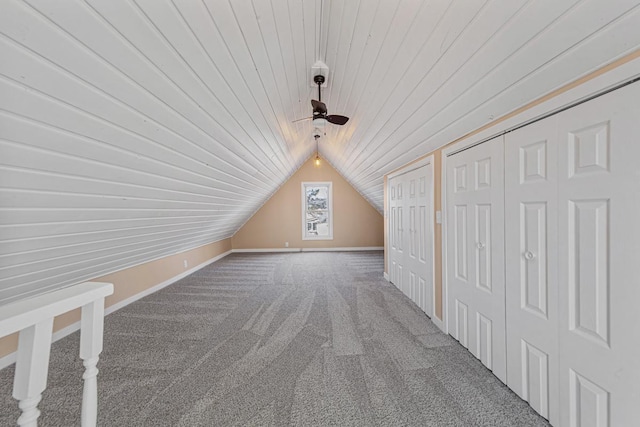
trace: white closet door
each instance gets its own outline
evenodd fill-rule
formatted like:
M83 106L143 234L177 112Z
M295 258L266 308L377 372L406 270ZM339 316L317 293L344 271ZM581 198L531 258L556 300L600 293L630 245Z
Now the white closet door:
M558 381L558 317L557 248L558 244L557 207L557 117L553 116L544 120L527 126L505 135L505 238L507 349L507 385L540 414L556 426L559 419Z
M388 183L388 222L389 268L389 279L391 283L395 283L395 272L397 261L396 225L397 205L397 201L395 183L394 179L390 179Z
M558 118L559 164L559 234L560 372L561 426L637 426L640 421L640 227L640 84L636 83L561 113Z
M427 165L389 179L389 201L390 217L389 221L390 237L390 281L417 304L427 315L432 316L433 298L433 265L432 242L433 237L431 213L433 209L431 205L433 181L432 164Z
M433 185L431 181L432 173L432 165L428 164L406 174L407 194L405 208L409 233L408 246L405 257L406 268L408 275L408 295L428 316L432 316L433 296L433 286L432 281L433 273L431 248L432 228L431 213L432 209L430 193Z
M403 210L403 182L400 176L391 179L389 183L389 196L390 222L389 226L390 234L390 281L401 289L403 285L404 263L404 249Z
M504 230L503 141L500 137L448 157L446 162L447 202L447 271L449 332L500 379L506 383L504 265Z

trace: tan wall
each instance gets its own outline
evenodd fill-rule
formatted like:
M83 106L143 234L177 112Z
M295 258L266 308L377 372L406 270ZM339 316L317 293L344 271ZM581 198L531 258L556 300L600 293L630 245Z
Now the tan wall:
M233 249L284 248L287 241L290 248L329 248L352 247L382 247L384 243L384 223L382 215L355 190L333 167L323 160L320 166L315 165L311 157L252 217L232 238ZM331 181L333 185L333 240L302 240L302 224L301 183L307 181Z
M479 133L555 97L591 80L630 61L640 57L640 49L565 86L526 105L508 114L447 144L433 152L424 155L389 173L390 174L404 168L429 156L434 154L434 212L433 216L435 221L435 211L442 210L442 191L441 187L442 177L442 149ZM441 224L435 224L434 246L435 294L435 314L438 319L443 320L442 314L443 298L442 263L442 229ZM388 262L387 231L385 225L385 272L389 273ZM385 214L387 211L387 175L384 179L385 191Z
M107 308L117 303L177 276L183 272L231 250L231 239L226 239L173 255L132 267L110 274L90 280L93 281L113 283L114 287L114 294L108 297L104 303ZM54 321L54 332L70 325L80 320L80 308L56 317ZM0 358L17 350L18 333L0 339ZM188 262L188 267L184 267L184 260Z

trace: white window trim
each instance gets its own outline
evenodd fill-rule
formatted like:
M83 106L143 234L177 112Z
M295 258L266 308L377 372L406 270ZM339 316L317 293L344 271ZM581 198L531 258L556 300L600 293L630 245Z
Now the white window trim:
M302 240L333 240L333 211L332 188L332 182L301 182L301 191L302 231ZM329 229L329 236L309 236L306 232L306 217L307 213L306 194L306 187L311 187L314 186L328 186L328 207Z

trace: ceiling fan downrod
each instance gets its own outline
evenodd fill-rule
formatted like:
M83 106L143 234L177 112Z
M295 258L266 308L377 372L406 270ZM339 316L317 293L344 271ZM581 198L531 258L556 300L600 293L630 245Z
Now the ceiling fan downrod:
M314 76L314 81L318 86L318 101L321 102L321 86L325 81L325 77L322 75L318 75Z

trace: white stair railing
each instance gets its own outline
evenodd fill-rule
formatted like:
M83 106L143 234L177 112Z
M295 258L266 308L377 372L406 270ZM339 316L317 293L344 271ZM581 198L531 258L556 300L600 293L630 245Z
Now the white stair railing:
M82 427L92 427L96 425L97 413L97 361L102 350L104 307L104 299L113 293L113 285L109 283L86 282L41 295L0 306L0 338L19 331L19 338L13 388L13 397L18 400L21 414L16 423L20 426L36 427L40 413L37 406L46 387L54 317L74 309L81 307L81 321L80 356L85 367L81 422Z

